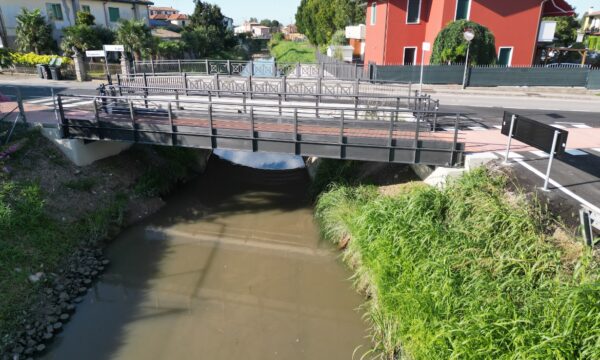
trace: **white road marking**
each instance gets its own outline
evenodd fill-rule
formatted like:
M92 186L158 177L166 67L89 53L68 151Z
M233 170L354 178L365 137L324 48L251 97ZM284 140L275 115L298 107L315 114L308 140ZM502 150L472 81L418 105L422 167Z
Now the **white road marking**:
M480 126L468 126L468 130L469 129L473 131L482 131L489 130L485 128Z
M551 126L552 126L559 129L566 129L566 127L562 125L555 124L551 124Z
M502 129L502 126L500 125L494 125L493 127L500 130Z
M583 124L571 124L573 127L583 129L589 129L593 127Z
M53 102L53 99L50 97L45 97L43 98L42 98L34 100L27 100L24 102L34 104L49 102Z
M583 198L568 189L564 188L561 184L554 180L550 179L549 182L552 185L557 189L563 192L591 210L597 213L600 213L600 208L599 208ZM521 160L516 160L517 164L518 163L536 175L543 179L547 178L544 174L525 162Z
M573 156L580 156L589 155L589 154L585 152L578 149L569 149L571 150L566 150L566 154L567 153Z
M549 158L549 154L548 154L543 151L540 150L536 151L531 151L529 152L537 157L544 158Z
M444 131L453 131L456 129L453 127L442 127L441 129Z
M71 103L63 103L63 108L69 108L76 107L81 105L90 104L92 103L92 100L85 100L87 101L82 101Z
M592 148L593 151L600 153L600 148Z
M523 159L524 157L520 154L513 152L509 152L509 159ZM495 152L498 154L504 159L506 152L505 152L497 151L499 152Z

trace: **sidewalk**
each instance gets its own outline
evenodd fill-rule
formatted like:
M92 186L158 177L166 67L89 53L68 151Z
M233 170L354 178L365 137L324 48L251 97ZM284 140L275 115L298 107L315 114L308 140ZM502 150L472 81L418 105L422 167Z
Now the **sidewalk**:
M461 85L423 85L423 92L430 94L453 94L483 96L497 95L504 96L535 97L544 98L558 98L562 99L569 98L580 100L600 101L600 90L590 90L580 87L531 87L509 86L487 87L469 87L463 90Z

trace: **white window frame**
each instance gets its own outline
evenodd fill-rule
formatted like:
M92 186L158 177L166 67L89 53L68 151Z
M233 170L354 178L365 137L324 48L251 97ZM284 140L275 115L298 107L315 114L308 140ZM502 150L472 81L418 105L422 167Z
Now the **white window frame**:
M372 26L376 25L377 11L377 2L376 0L372 2L371 7L370 25Z
M410 22L408 21L410 0L407 0L406 13L406 19L405 23L408 24L420 24L421 22L421 16L422 4L422 0L419 0L418 10L418 20L415 22Z
M413 59L412 66L415 66L417 61L417 57L418 47L416 46L407 46L403 48L403 56L402 63L405 67L406 59L406 49L415 49Z
M473 0L467 0L469 1L467 13L467 17L463 20L470 20L470 16L472 5ZM455 13L454 20L457 21L458 10L459 0L457 0L456 3Z
M512 61L514 53L514 47L512 46L500 46L498 49L498 55L497 60L501 59L500 58L500 54L502 49L510 49L510 55L508 64L506 65L504 65L508 67L512 66Z

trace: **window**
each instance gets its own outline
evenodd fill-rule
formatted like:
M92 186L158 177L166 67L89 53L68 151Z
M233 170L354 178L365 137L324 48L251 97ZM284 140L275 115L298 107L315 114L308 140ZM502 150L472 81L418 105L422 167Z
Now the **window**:
M63 16L62 9L60 4L48 3L46 4L47 14L50 20L57 21L61 21L63 20Z
M498 61L498 65L505 66L511 66L513 48L511 47L501 47L499 50Z
M469 19L471 3L471 0L457 0L457 6L455 20L467 19L468 20Z
M404 50L404 55L403 64L406 65L414 65L416 62L416 47L405 47Z
M371 25L375 25L376 23L377 4L376 1L374 1L371 6L371 17L370 21Z
M82 5L82 7L81 7L83 12L90 13L91 13L91 10L89 5Z
M416 24L420 22L420 16L421 0L407 0L407 16L406 23L409 24Z
M109 12L109 20L112 22L118 22L120 18L120 15L119 8L110 7L108 8Z

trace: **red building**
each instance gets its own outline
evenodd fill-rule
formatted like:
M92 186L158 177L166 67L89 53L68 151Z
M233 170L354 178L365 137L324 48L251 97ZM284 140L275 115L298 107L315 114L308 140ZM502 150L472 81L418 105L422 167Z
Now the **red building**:
M365 63L373 62L379 65L400 64L421 64L422 42L429 42L432 46L439 32L449 23L455 20L467 19L488 27L495 37L499 63L507 65L532 65L538 45L537 39L542 17L549 16L574 16L573 8L564 0L370 0L367 5ZM429 63L431 52L425 52L425 64Z

